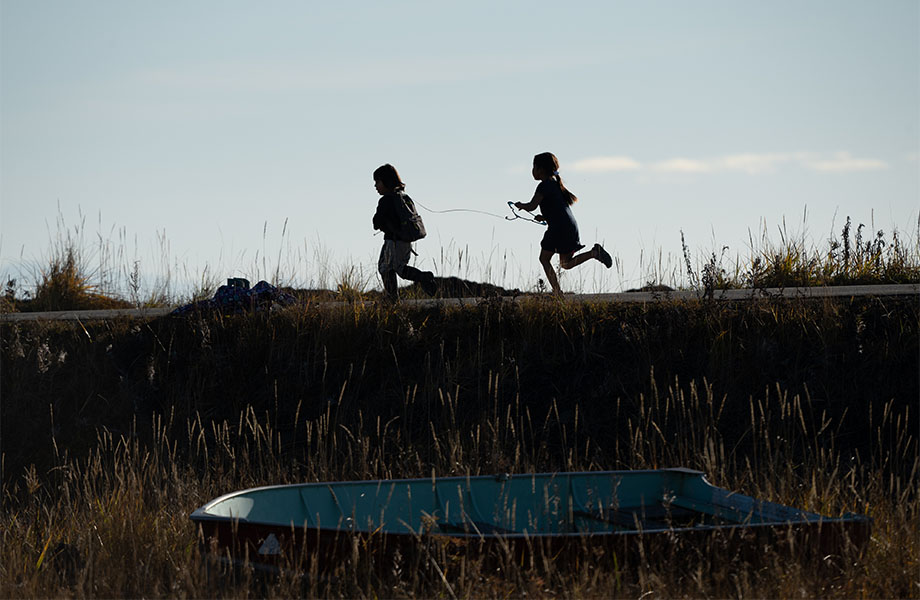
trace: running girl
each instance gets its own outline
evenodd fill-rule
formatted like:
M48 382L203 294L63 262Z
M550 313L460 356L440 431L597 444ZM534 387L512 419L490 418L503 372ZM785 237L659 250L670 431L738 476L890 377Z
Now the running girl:
M381 195L373 219L373 228L384 232L384 242L378 262L378 268L388 298L394 301L398 299L397 275L404 279L419 282L423 290L429 295L434 296L438 290L432 272L423 271L408 265L412 251L411 242L421 236L417 235L406 241L399 205L412 214L420 222L411 199L404 191L405 187L395 167L387 163L374 171L373 176L376 191Z
M541 214L536 218L546 221L548 228L542 240L539 258L554 293L558 295L562 294L551 260L554 254L559 254L561 268L571 269L590 259L595 259L601 262L609 269L612 265L612 258L600 244L595 243L591 250L576 255L575 252L585 247L580 241L578 227L570 207L578 198L565 187L559 174L559 161L552 153L546 152L534 156L532 174L534 179L540 181L531 201L527 203L516 202L515 207L528 211L540 208Z

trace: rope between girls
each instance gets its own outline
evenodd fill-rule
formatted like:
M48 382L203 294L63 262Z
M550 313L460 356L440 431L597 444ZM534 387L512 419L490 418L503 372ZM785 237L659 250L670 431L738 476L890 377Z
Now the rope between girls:
M465 212L481 214L497 218L503 219L507 221L522 220L546 226L545 221L541 221L534 218L530 218L523 216L516 210L513 202L509 201L507 203L513 216L501 215L489 212L473 209L459 208L439 210L431 209L417 201L414 201L415 204L429 212L441 214L445 213L460 212ZM528 212L528 214L533 214Z

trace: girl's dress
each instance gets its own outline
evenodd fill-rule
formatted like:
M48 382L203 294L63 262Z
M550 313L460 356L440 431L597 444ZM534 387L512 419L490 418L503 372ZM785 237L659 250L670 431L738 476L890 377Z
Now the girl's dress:
M547 230L541 242L541 248L546 251L562 254L574 253L585 246L580 243L578 227L570 208L565 201L558 182L552 179L541 181L535 192L542 195L540 206L542 216L547 220Z

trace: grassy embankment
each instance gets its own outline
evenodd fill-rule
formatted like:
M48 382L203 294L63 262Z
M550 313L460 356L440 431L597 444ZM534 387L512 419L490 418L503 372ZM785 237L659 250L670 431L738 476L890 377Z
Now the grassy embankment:
M74 325L48 324L3 325L3 457L2 596L237 596L246 594L344 596L640 595L889 597L917 595L920 565L917 424L918 306L915 298L842 301L764 301L742 304L708 302L577 306L539 299L514 305L491 303L465 308L296 307L277 314ZM212 497L242 487L285 482L512 472L679 466L702 469L716 485L828 515L859 511L875 518L873 537L863 557L850 552L798 561L765 547L763 560L751 563L712 548L682 548L679 555L618 556L584 551L573 568L548 561L519 565L502 556L430 555L404 558L380 573L361 551L327 577L315 572L305 581L207 578L188 512Z
M0 597L94 596L458 596L603 596L920 597L920 462L917 443L920 348L920 310L916 298L662 302L643 305L575 305L537 297L511 305L492 300L467 308L350 305L320 310L314 302L270 314L86 323L0 324L3 495L0 517ZM703 547L644 548L629 554L584 549L565 564L541 555L522 565L497 551L488 557L425 546L411 556L390 557L381 570L373 548L357 548L352 559L323 573L306 561L307 577L260 580L247 573L209 578L189 512L212 497L243 487L287 482L535 471L653 468L667 466L696 467L721 487L833 516L852 510L874 518L873 536L863 555L846 548L829 556L790 556L774 547L757 548L755 561L713 542ZM890 244L867 271L881 281L897 270L917 281L917 252L892 253ZM815 261L784 260L778 252L772 271L818 272ZM717 282L720 270L716 256L697 276Z

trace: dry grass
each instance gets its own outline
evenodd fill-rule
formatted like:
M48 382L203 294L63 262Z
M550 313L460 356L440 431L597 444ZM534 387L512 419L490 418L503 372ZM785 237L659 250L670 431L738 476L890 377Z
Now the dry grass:
M287 234L287 220L282 227L277 255L268 249L269 223L263 224L263 244L249 265L206 266L197 274L170 258L169 242L162 233L157 235L161 256L142 266L136 247L131 259L125 230L109 231L109 238L98 232L95 244L86 244L87 231L84 216L77 226L68 228L59 214L56 235L51 238L51 254L32 271L31 281L8 274L0 308L4 312L141 306L154 307L182 304L211 297L226 275L246 277L255 282L262 278L279 287L348 301L380 297L376 264L357 263L350 257L336 266L331 251L318 242L311 248L294 248ZM897 230L867 232L864 223L854 226L848 216L839 236L832 233L823 248L813 245L804 233L790 234L784 222L778 233L779 241L774 243L764 226L756 243L752 235L746 254L730 257L728 246L695 256L681 233L682 266L659 249L650 256L640 252L639 276L627 275L619 257L614 257L615 269L604 274L587 269L567 271L561 280L566 290L608 292L613 288L611 277L619 278L621 288L648 288L700 290L709 297L717 289L788 287L920 282L920 225L906 237ZM477 279L487 285L521 288L526 293L547 291L544 280L521 281L528 270L514 254L498 248L493 241L488 252L477 253L450 241L429 259L434 272L442 279L458 277L468 282ZM416 284L402 289L403 297L413 298L422 295ZM295 283L306 275L309 283Z
M462 309L346 306L324 311L308 305L278 314L130 323L2 325L3 492L0 525L0 594L4 597L432 597L563 596L586 597L915 597L920 595L920 511L917 414L918 311L910 300L760 302L755 304L671 303L644 306L578 305L535 299L512 307L496 302ZM863 556L847 550L831 556L791 557L776 548L764 547L753 561L719 542L671 549L644 547L636 554L582 548L569 562L542 555L523 565L497 550L485 556L433 546L386 560L380 547L358 547L351 559L326 571L304 558L305 578L210 571L188 513L206 501L229 491L257 485L311 481L567 470L650 468L680 465L701 470L718 486L834 517L851 510L874 518L873 536Z
M510 306L493 299L468 308L350 305L319 310L317 298L366 299L374 274L349 266L320 278L338 287L279 314L86 324L0 324L0 423L1 435L0 597L508 597L920 597L920 511L917 415L920 311L914 299L659 303L639 306L579 305L534 297ZM250 572L223 573L209 565L188 513L209 499L242 487L289 482L565 470L656 468L670 466L697 468L718 486L832 516L853 511L874 518L873 536L865 553L793 558L769 546L753 561L719 542L665 549L642 547L638 553L582 548L570 562L542 555L523 565L498 550L487 555L423 546L412 554L385 559L381 548L357 548L351 559L324 572L307 557L296 565L307 577L262 578ZM715 251L696 269L685 246L688 285L702 289L920 281L920 245L877 233L868 239L848 222L839 239L831 238L827 251L816 251L784 234L778 247L765 240L730 276ZM118 253L100 241L96 267L88 267L79 236L63 235L29 298L17 298L17 285L7 285L3 310L91 308L96 302L173 303L171 273L145 293L137 261L131 269L113 268ZM469 249L441 255L440 275L469 271ZM217 279L205 271L193 296L208 296ZM281 253L272 269L263 248L261 270L283 278ZM127 287L113 285L113 270L127 276Z
M334 409L298 425L307 451L294 463L282 448L282 435L250 411L235 421L209 425L200 419L181 424L156 422L149 445L103 433L89 457L77 461L59 453L53 471L40 475L31 470L5 490L2 536L3 597L246 597L252 595L342 597L521 596L636 597L650 592L657 597L910 597L918 594L918 513L916 440L901 428L896 446L875 439L882 454L853 461L835 451L827 436L803 428L807 400L774 394L750 402L754 458L726 449L717 422L720 400L692 386L648 397L629 426L632 434L607 462L591 450L595 440L583 439L552 451L536 442L547 427L576 432L554 414L539 415L535 428L513 407L485 416L474 430L432 427L427 441L406 443L413 435L397 422L340 423ZM521 565L499 551L485 557L433 547L427 556L386 557L360 548L353 559L326 571L312 570L307 556L305 578L286 576L264 580L249 572L223 573L209 568L188 515L192 508L226 491L261 484L455 473L498 462L511 472L543 471L549 463L565 469L632 468L677 464L705 469L715 483L760 497L834 515L853 510L869 514L875 520L872 540L863 556L848 550L838 555L796 559L769 547L754 561L738 559L716 541L705 547L686 547L656 556L650 547L640 556L599 553L587 547L563 565L544 559ZM669 419L689 420L682 425L694 433L668 444L661 438ZM760 428L766 413L779 412L784 444ZM789 461L785 444L802 444L813 448L798 462ZM907 460L905 473L884 475L884 462ZM457 399L443 396L448 415ZM884 419L902 419L889 411ZM413 411L410 398L403 409Z
M897 230L893 230L887 238L884 230L870 231L871 239L866 239L866 225L860 224L855 227L848 216L839 236L833 234L828 238L826 247L820 248L810 244L804 235L789 233L784 222L778 233L779 242L771 241L765 229L756 243L752 236L747 257L736 257L733 265L725 265L728 246L703 257L698 267L694 266L693 254L681 235L686 276L689 285L709 293L716 289L769 288L914 283L920 282L920 220L912 239L905 240Z

